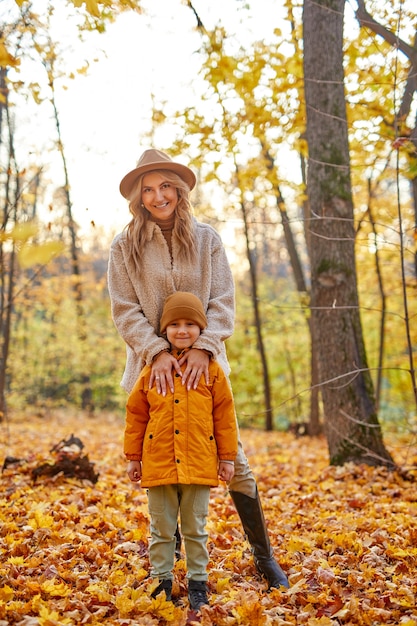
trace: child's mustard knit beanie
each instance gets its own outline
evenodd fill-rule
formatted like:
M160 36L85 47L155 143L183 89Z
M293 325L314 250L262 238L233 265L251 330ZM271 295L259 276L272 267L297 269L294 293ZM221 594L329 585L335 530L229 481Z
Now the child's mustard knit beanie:
M178 319L186 319L194 322L202 329L206 328L207 324L207 319L201 302L199 298L190 292L179 292L172 293L165 301L162 316L160 322L160 332L163 333L169 324Z

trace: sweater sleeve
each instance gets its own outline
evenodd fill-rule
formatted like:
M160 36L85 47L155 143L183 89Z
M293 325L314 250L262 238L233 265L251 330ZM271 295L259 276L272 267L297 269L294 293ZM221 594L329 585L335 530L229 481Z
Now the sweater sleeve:
M120 242L120 236L115 238L111 245L108 268L108 285L113 321L120 335L127 345L142 358L145 363L149 364L158 353L169 348L169 343L163 338L158 336L144 314L131 278Z
M224 349L224 341L232 335L234 329L235 307L235 291L233 278L229 262L219 234L212 228L204 225L206 229L210 228L211 238L211 247L209 253L209 262L211 266L209 274L211 278L209 289L209 298L206 312L208 324L195 343L193 347L207 350L212 353L214 358L218 357Z

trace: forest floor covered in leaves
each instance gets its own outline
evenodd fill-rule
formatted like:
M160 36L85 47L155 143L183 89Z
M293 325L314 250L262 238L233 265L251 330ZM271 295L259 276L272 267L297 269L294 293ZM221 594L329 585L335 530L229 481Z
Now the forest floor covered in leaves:
M1 477L0 510L0 625L40 626L98 624L126 626L167 624L264 625L388 625L417 626L417 485L416 480L417 448L397 437L385 441L403 471L395 472L364 466L329 467L325 438L297 438L290 434L243 430L240 435L257 480L276 557L289 577L291 589L267 592L264 580L257 574L234 507L224 485L212 491L208 528L210 559L209 581L210 605L197 614L188 611L185 560L178 560L175 569L174 602L149 598L156 583L150 578L147 549L149 532L145 492L128 481L122 450L123 418L109 415L90 417L57 413L48 417L13 417L9 424L0 424L2 462L6 460ZM62 462L62 448L52 453L50 449L72 434L83 442L81 472L93 466L92 481L71 476L65 469L55 476L50 468Z

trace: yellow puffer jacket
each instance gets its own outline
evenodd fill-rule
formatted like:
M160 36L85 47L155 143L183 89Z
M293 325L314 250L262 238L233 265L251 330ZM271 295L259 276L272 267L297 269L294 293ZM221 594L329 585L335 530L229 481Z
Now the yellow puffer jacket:
M181 383L181 378L177 373L174 377L174 395L168 391L165 397L156 392L155 385L149 390L151 367L145 366L128 399L126 407L126 423L124 443L124 450L127 460L142 460L142 473L141 486L145 488L168 484L196 484L218 486L218 460L234 460L237 453L237 425L233 398L229 382L220 366L215 361L211 361L209 367L209 386L202 377L197 388L189 391Z

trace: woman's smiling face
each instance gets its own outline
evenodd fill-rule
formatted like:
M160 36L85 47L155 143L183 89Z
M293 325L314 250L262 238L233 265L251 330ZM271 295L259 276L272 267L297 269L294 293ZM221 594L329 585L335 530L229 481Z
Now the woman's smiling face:
M178 202L178 195L176 187L171 183L166 180L162 174L155 172L151 172L144 175L142 183L142 190L141 195L142 203L155 219L168 219L174 212Z

